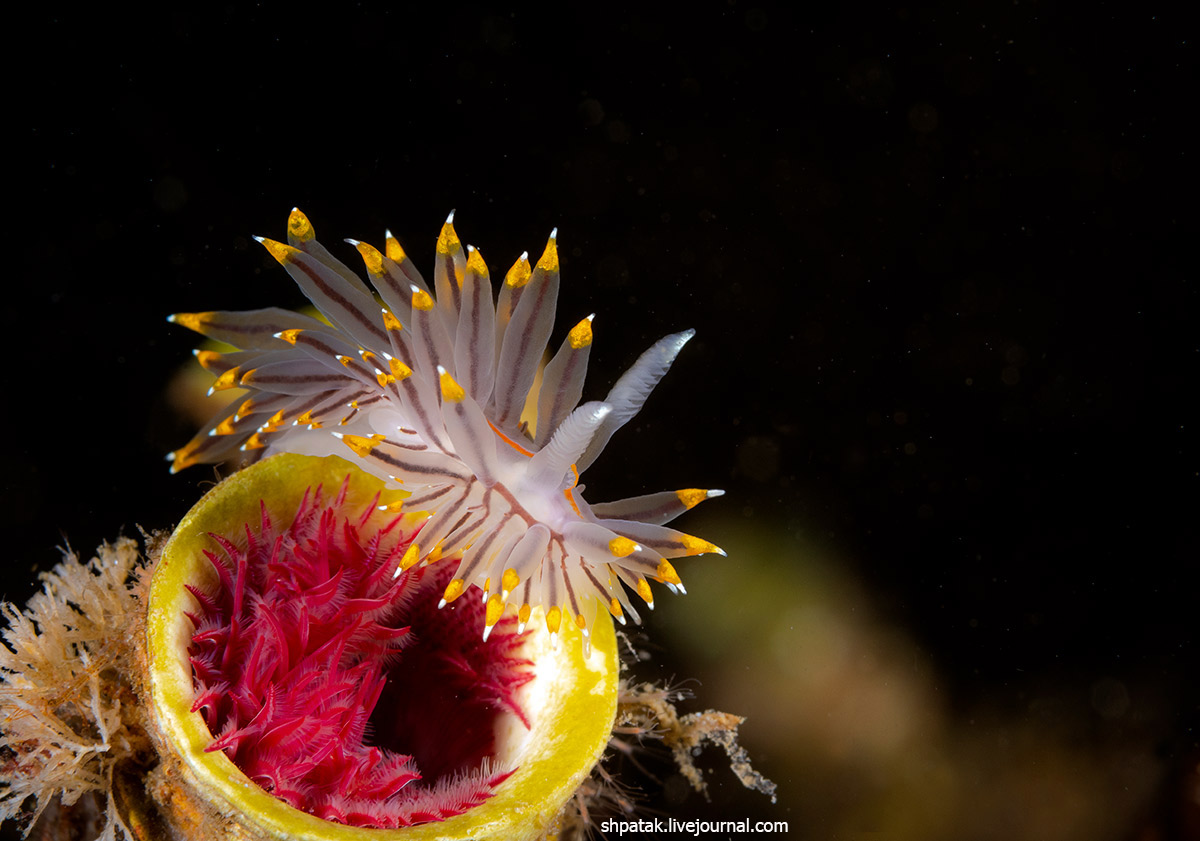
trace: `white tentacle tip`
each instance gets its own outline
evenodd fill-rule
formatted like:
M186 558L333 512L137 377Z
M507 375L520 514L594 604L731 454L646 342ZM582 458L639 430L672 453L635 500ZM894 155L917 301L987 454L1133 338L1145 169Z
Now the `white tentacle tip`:
M453 224L454 217L456 210L452 209L449 213L446 220L447 225Z
M722 496L725 494L725 491L720 489L709 489L706 494L706 498L710 498L709 499Z

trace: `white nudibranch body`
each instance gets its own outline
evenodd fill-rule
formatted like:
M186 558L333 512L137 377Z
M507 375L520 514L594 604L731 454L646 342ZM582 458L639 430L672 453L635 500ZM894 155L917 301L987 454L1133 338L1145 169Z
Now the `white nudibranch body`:
M512 603L522 629L535 606L543 607L550 632L557 632L564 615L587 633L601 605L624 624L626 613L640 621L626 586L653 608L649 579L682 593L683 585L668 559L722 549L663 524L719 490L685 489L591 505L583 498L578 476L596 459L614 432L634 416L694 331L671 334L650 347L616 383L603 402L579 404L592 340L592 315L577 323L534 384L553 325L560 277L555 232L534 268L523 254L508 272L495 303L487 267L476 248L463 248L449 217L439 236L432 291L389 232L384 252L352 239L365 263L373 290L317 242L309 220L297 208L288 219L288 245L258 237L329 323L284 309L175 314L169 320L241 349L233 352L196 351L200 364L218 376L210 392L237 387L247 389L187 444L169 456L173 472L195 463L219 461L242 452L356 456L361 468L410 492L403 509L430 515L397 571L445 559L459 566L441 601L444 606L477 584L487 605L484 638Z

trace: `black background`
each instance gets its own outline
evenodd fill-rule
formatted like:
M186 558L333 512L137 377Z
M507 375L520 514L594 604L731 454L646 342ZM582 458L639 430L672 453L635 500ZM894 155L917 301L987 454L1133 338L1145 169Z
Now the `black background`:
M1096 4L1084 15L1047 3L796 8L731 2L695 4L679 14L644 6L532 9L188 5L145 13L41 7L8 32L26 51L7 72L5 364L3 507L6 598L23 600L65 539L82 552L123 530L170 528L213 476L204 466L172 478L161 458L192 432L166 405L163 388L193 347L193 336L163 321L168 312L301 304L299 292L250 235L282 238L288 209L299 204L327 245L356 267L346 236L379 243L387 226L426 270L445 213L498 273L558 226L564 276L558 337L579 316L596 311L591 399L659 335L694 326L699 332L640 418L586 477L597 498L698 484L725 487L724 518L823 545L869 594L873 611L909 634L938 670L941 699L954 711L987 701L1022 719L1039 685L1084 693L1102 677L1150 688L1161 703L1146 737L1166 776L1156 799L1114 838L1178 831L1176 792L1198 749L1197 558L1196 360L1195 44L1182 22L1131 4ZM767 773L780 777L780 806L737 799L733 817L790 817L794 836L826 837L790 807L791 785L767 734L749 735ZM686 818L718 812L695 797L671 813ZM722 542L698 512L690 527ZM672 674L702 674L704 665L684 662Z

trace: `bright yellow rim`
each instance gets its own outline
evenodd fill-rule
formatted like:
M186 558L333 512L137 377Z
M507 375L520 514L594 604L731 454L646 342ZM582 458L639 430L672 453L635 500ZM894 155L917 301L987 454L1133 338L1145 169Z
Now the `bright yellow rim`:
M201 550L211 547L207 533L236 534L245 522L258 523L259 500L264 500L274 523L289 524L307 488L323 485L328 493L335 493L347 475L351 476L348 500L366 502L378 491L384 504L405 497L404 492L384 489L382 483L343 459L282 454L266 459L228 478L205 495L183 519L167 543L153 575L148 606L147 637L151 694L164 739L196 776L199 786L211 793L218 811L245 816L239 820L273 838L343 841L370 839L532 839L540 836L593 767L609 740L615 714L619 671L613 622L599 611L591 633L592 655L584 661L578 631L571 622L563 622L558 646L553 646L538 609L527 626L533 630L525 654L537 664L524 706L534 725L517 757L518 768L485 803L446 821L395 830L355 828L322 820L281 802L248 779L222 752L204 752L212 737L200 714L191 711L194 690L186 652L193 628L184 611L196 612L199 606L183 584L208 583L216 578Z

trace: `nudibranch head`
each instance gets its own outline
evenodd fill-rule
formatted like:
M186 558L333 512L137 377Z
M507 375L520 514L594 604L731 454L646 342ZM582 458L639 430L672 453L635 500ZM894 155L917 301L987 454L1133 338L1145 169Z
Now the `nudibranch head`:
M580 403L592 340L592 315L576 323L534 384L553 329L560 273L555 230L535 266L523 255L511 266L494 300L488 267L477 249L462 244L449 216L437 240L433 287L427 284L390 232L383 250L350 239L366 265L370 286L317 242L310 220L297 209L289 217L287 243L258 238L325 318L321 320L282 309L176 314L169 319L239 349L230 353L200 352L197 359L217 377L211 390L247 389L171 458L173 471L200 462L220 461L241 452L356 456L359 467L406 493L404 512L428 512L413 546L397 570L457 558L440 604L447 605L477 586L484 609L484 639L512 605L521 630L539 605L552 634L569 621L581 630L585 652L598 609L640 621L626 587L653 608L652 580L684 593L683 583L669 559L721 550L708 541L668 528L665 523L719 490L684 489L590 505L578 480L616 431L636 414L694 331L675 332L654 344L621 376L603 401Z

